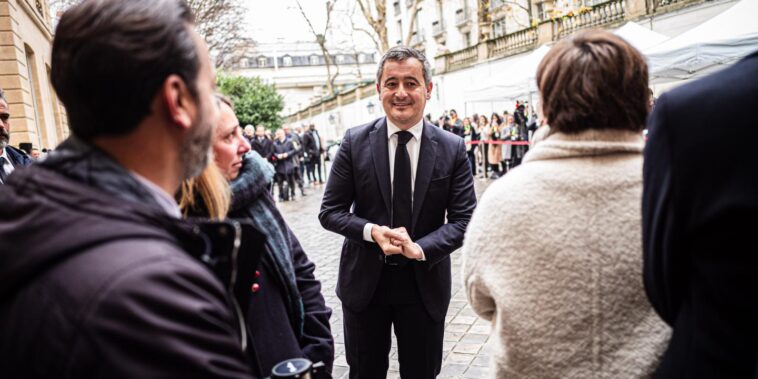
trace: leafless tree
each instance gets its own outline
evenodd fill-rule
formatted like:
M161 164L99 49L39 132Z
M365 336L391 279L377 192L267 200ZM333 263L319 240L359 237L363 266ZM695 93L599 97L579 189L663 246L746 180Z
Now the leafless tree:
M415 26L417 17L419 12L418 6L421 4L422 0L413 0L413 3L411 7L410 20L408 24L407 32L403 40L405 46L409 46L411 44L411 40L415 32L421 33L421 30L416 30Z
M186 0L195 15L196 23L196 30L204 37L209 49L216 58L216 66L221 67L231 62L227 58L238 46L248 44L252 41L245 37L245 30L241 27L244 23L244 17L246 10L243 5L243 0ZM82 0L50 0L50 6L51 14L55 17L59 13Z
M327 90L332 96L336 95L336 91L334 83L339 73L339 66L334 63L326 45L327 43L326 36L330 29L331 19L337 0L329 1L326 2L326 20L324 26L323 32L319 33L314 27L310 19L304 10L299 0L295 0L300 11L322 52L327 70ZM334 74L332 74L332 69L334 66Z
M373 30L375 34L372 34L366 31L376 43L380 53L383 53L389 50L386 21L386 0L356 0L368 24Z

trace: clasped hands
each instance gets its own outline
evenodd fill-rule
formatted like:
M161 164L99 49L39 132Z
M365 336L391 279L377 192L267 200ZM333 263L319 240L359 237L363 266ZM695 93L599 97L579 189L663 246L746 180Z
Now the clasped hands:
M417 244L413 241L404 227L392 229L385 226L373 225L371 232L371 236L383 251L385 255L393 255L400 254L409 259L418 260L423 258L423 253Z

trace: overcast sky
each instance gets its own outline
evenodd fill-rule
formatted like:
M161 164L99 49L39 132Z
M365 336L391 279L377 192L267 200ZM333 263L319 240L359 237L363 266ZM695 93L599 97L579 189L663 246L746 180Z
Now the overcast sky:
M300 11L295 0L251 0L246 3L249 9L248 16L248 29L253 39L260 43L307 41L313 42L315 39ZM372 48L374 43L362 32L353 32L350 21L350 15L355 14L354 20L364 28L369 29L359 9L352 12L357 5L354 0L338 0L332 16L332 37L327 41L329 45L338 45L348 43L354 38L356 46L367 48ZM322 0L301 0L300 3L317 32L323 32L326 19L326 2Z

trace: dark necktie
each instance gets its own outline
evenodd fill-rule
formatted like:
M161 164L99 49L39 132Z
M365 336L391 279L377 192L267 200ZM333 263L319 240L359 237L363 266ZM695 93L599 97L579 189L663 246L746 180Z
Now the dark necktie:
M6 183L7 175L5 170L5 166L7 161L5 156L1 156L0 159L0 182L2 183Z
M408 232L412 237L411 223L412 225L412 202L411 163L406 144L412 137L412 133L405 131L396 132L397 138L397 146L395 154L392 208L393 212L392 219L392 228L405 227Z

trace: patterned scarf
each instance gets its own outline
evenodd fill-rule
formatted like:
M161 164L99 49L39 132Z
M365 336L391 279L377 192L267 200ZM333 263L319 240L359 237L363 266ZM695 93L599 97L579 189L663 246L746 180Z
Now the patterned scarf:
M269 190L275 171L272 165L265 160L256 151L251 151L245 156L239 176L231 182L232 198L231 215L241 215L251 220L256 228L261 231L267 236L266 243L268 255L264 255L264 263L269 262L272 269L284 286L290 318L298 338L302 337L304 322L304 308L302 298L298 288L290 253L291 239L289 230L270 195Z

